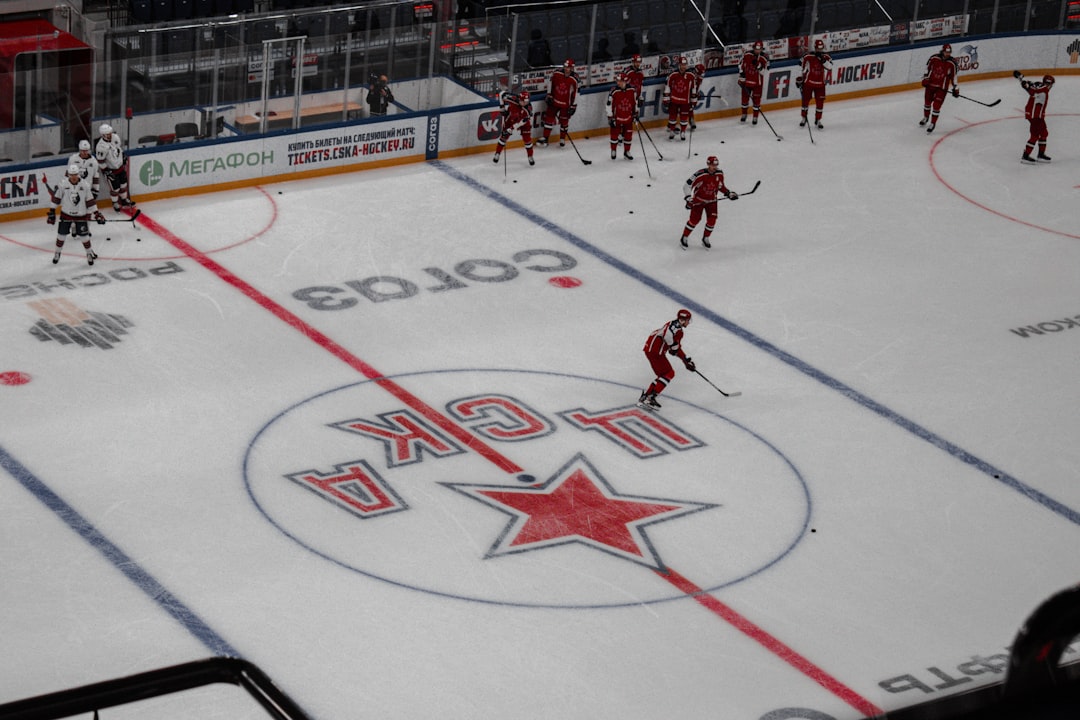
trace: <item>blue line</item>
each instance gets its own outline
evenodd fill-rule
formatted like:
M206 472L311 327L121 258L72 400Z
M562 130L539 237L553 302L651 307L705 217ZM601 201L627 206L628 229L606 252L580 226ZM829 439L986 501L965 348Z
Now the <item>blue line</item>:
M62 520L81 537L105 556L108 561L120 571L151 599L175 619L216 656L240 657L239 653L192 611L166 589L151 575L109 540L78 512L63 500L4 449L0 446L0 466L7 470L17 481Z
M784 363L877 414L966 464L1075 524L1080 526L1080 512L1050 497L907 418L899 414L740 326L702 306L689 298L590 243L441 161L433 161L435 167L510 210L665 296L688 308Z

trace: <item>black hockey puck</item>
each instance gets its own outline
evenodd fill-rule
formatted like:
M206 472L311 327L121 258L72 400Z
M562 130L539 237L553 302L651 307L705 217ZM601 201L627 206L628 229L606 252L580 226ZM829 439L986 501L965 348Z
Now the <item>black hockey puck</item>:
M515 178L513 181L513 183L517 183L518 182Z
M106 241L111 241L111 237L106 237Z
M647 187L652 187L650 186L652 185L647 183Z
M629 214L634 214L634 212L635 211L631 210L630 209Z
M720 143L723 144L726 142L722 140L721 139Z
M138 242L141 242L141 238L136 238L137 243Z
M630 175L629 178L632 179L635 177L632 175Z
M535 476L526 473L522 473L517 476L517 480L523 483L531 484L536 482Z

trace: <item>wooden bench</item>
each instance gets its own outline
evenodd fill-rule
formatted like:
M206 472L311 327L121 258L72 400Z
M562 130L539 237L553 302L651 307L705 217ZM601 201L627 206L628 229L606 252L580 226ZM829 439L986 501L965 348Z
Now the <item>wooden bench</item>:
M300 126L325 123L336 122L342 119L342 104L315 106L300 109ZM267 130L291 129L293 122L293 111L289 110L268 111L266 126ZM240 132L247 133L257 133L260 129L260 119L257 115L236 116L235 125ZM359 116L362 108L358 103L351 102L346 105L347 119L354 119Z

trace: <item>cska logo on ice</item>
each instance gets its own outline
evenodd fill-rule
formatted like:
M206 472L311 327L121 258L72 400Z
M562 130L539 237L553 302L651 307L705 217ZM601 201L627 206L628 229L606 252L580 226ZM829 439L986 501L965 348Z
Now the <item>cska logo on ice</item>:
M809 493L797 469L770 440L696 402L669 390L663 414L637 407L635 387L597 378L536 371L465 369L412 374L338 387L287 408L258 431L244 461L245 484L259 511L285 535L322 559L378 580L432 594L488 603L551 607L611 607L669 600L679 596L670 584L657 581L655 572L692 572L699 587L715 589L736 583L778 563L801 538L808 522Z

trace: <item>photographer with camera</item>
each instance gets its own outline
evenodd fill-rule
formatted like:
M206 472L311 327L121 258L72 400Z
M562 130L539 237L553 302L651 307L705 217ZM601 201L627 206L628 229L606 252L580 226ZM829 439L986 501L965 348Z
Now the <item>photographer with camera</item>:
M388 86L388 78L385 74L377 76L373 73L370 77L371 86L367 95L366 100L370 109L370 116L386 116L390 103L394 102L394 97L392 92Z

